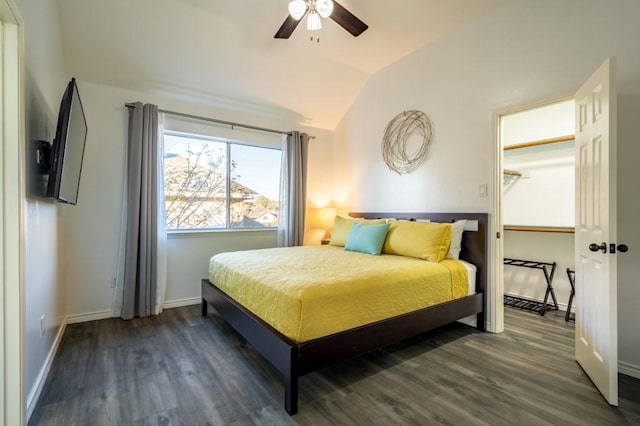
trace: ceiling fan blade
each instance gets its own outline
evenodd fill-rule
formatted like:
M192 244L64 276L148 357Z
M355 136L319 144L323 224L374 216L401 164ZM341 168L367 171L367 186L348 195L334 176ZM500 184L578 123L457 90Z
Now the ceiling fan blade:
M341 26L355 37L359 36L361 33L368 29L368 25L367 25L362 21L334 0L333 2L334 6L332 14L330 16L335 22Z
M300 20L296 20L289 15L287 17L273 38L287 39L289 38L300 22L305 17L300 18ZM305 12L305 16L306 14L308 12Z

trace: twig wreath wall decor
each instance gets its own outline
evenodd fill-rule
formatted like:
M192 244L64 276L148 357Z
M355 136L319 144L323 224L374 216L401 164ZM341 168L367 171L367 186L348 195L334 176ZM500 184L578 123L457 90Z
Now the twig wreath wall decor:
M382 156L389 169L399 174L399 175L415 171L427 158L428 152L433 140L433 133L432 124L429 118L425 113L415 110L409 110L401 113L391 120L385 129L382 144ZM413 134L418 134L422 136L423 140L421 146L411 159L407 151L408 138Z

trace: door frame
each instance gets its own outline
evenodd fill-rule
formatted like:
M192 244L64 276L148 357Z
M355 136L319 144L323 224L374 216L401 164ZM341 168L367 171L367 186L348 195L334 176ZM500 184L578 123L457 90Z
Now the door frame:
M24 159L24 130L23 53L23 23L13 0L0 0L0 44L2 48L2 57L0 61L0 89L2 93L0 107L0 186L1 190L0 201L0 379L0 423L4 424L21 425L25 423L24 362L23 330L24 318L23 297L24 291L23 270L23 213L25 198Z
M500 123L503 116L525 111L565 101L575 99L575 92L566 95L543 99L529 103L496 111L494 115L494 164L493 187L493 211L491 223L492 241L490 252L493 260L491 268L487 309L487 330L496 333L504 332L504 266L503 262L504 256L503 205L503 161L504 156L501 137L502 137ZM499 232L500 238L496 237Z

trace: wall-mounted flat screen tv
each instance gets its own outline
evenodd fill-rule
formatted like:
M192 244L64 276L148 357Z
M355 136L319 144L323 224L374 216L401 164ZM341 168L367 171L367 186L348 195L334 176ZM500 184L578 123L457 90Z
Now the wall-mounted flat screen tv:
M75 79L73 77L67 86L62 99L58 118L55 138L53 143L50 163L51 167L47 187L47 196L61 202L75 205L77 202L84 150L87 133L87 124Z

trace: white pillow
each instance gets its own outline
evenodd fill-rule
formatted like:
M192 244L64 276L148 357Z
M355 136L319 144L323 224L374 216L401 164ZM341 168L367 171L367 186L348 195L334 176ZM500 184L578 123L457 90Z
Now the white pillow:
M461 250L461 243L466 220L460 220L451 224L451 241L448 253L446 254L445 258L454 259L459 259L459 255Z

